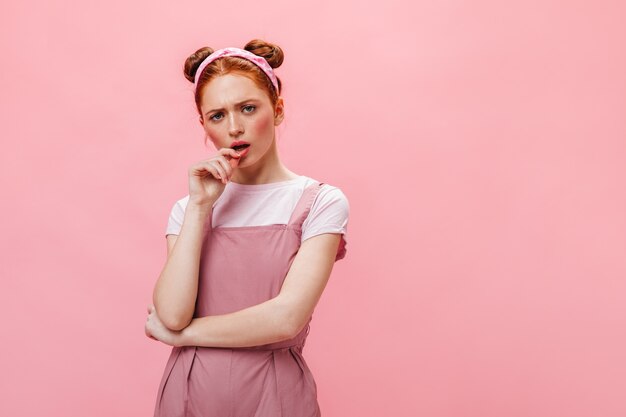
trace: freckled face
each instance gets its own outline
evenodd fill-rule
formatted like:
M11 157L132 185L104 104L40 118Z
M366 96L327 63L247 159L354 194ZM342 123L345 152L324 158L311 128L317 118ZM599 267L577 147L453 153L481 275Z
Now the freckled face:
M266 92L258 88L252 80L240 75L229 74L215 78L204 87L201 104L203 126L208 137L217 149L224 147L231 147L231 143L236 140L241 140L251 144L247 153L240 161L239 166L250 165L261 159L273 143L275 131L275 124L274 109Z

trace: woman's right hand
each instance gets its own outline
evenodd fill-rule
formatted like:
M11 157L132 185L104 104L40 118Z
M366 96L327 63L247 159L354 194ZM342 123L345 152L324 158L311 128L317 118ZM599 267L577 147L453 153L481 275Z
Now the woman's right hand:
M209 158L198 162L192 165L189 169L189 203L211 208L214 202L221 196L226 184L230 179L234 170L238 165L240 155L233 148L221 148L218 152Z

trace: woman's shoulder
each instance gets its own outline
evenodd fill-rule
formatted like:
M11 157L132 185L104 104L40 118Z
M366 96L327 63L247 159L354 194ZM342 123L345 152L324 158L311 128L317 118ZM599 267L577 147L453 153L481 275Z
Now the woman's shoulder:
M345 211L349 211L349 203L347 197L341 188L337 185L327 183L307 176L305 187L318 183L322 183L313 205L313 209L319 208L331 205L338 206L342 206Z
M325 193L323 194L329 193L337 195L343 194L342 190L338 185L327 183L327 182L303 175L305 183L305 187L307 187L319 183L323 183L320 189L320 193Z
M334 183L329 183L325 181L309 177L306 177L308 181L307 185L312 184L318 183L322 183L322 185L320 191L331 192L331 191L337 194L343 194L342 190L340 186Z
M190 196L189 194L186 195L176 200L175 204L180 207L184 208L187 206Z

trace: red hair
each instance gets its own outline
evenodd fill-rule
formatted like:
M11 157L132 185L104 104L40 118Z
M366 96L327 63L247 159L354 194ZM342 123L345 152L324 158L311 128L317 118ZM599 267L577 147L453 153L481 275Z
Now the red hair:
M276 91L271 81L263 71L254 63L244 58L229 56L217 59L206 66L198 81L195 92L195 102L198 113L202 116L201 106L200 105L204 88L210 81L219 76L232 73L244 76L252 80L258 87L266 92L273 106L275 107L282 88L281 80L277 76L279 91ZM282 49L278 46L258 39L254 39L246 44L243 49L262 57L267 61L272 68L277 68L282 64L284 57ZM196 71L204 59L215 51L209 47L202 47L187 58L184 64L183 72L186 79L194 83Z

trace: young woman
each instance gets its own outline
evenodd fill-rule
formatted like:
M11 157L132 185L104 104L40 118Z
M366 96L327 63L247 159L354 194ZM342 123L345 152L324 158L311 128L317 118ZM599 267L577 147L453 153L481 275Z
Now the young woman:
M339 188L291 171L279 160L274 129L284 119L284 104L281 95L281 83L272 70L283 63L283 52L278 46L254 39L243 48L200 49L185 61L185 78L194 83L196 104L201 125L218 152L188 168L189 194L174 203L166 230L167 260L155 286L145 329L147 336L172 346L157 394L154 416L285 417L320 416L316 382L303 356L303 349L314 309L326 285L335 262L346 255L346 233L349 211L348 200Z

